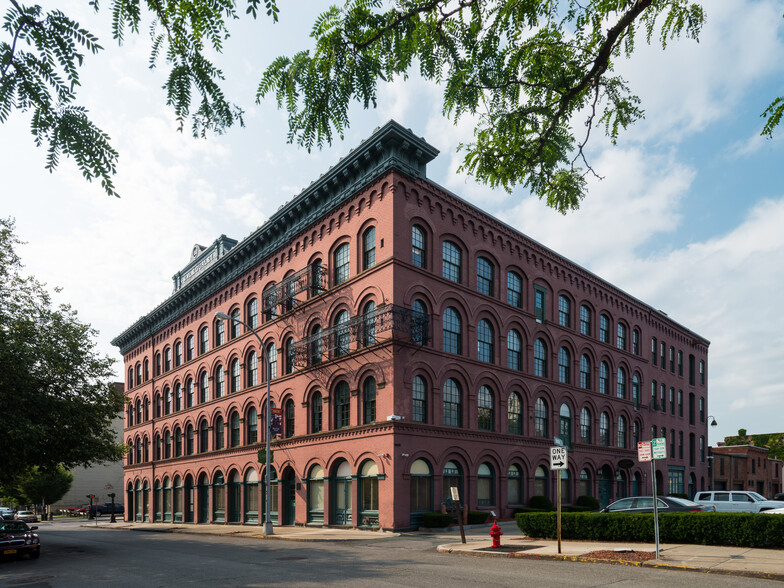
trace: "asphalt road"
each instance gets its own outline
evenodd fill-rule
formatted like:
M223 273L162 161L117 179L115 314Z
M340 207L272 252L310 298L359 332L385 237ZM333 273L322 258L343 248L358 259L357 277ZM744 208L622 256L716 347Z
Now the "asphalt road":
M39 560L7 561L0 563L0 586L55 587L164 587L263 586L277 584L289 586L412 586L429 588L464 586L636 586L682 586L700 583L712 586L782 586L782 583L747 578L613 565L498 558L481 558L435 553L435 545L455 540L435 537L411 536L363 541L318 543L251 539L227 536L210 536L85 528L72 522L41 527L42 554Z

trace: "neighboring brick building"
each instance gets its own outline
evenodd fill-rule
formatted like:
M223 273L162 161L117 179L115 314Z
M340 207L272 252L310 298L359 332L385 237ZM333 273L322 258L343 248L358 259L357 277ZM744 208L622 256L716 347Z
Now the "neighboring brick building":
M219 310L256 326L272 360L272 399L283 412L282 434L273 444L275 466L271 514L277 524L330 524L404 529L418 524L424 512L437 510L454 485L470 509L493 510L504 518L536 494L555 495L548 453L556 435L569 447L569 466L561 478L565 504L586 493L605 503L619 496L649 492L649 464L636 463L636 441L665 435L671 459L657 461L659 489L690 493L706 488L707 340L426 179L426 165L438 151L392 121L363 142L240 243L221 236L210 248L195 247L190 264L174 276L174 294L112 341L123 353L127 377L126 442L133 447L125 467L127 514L138 519L256 524L263 519L263 468L256 455L264 439L266 366L254 334L214 318Z
M769 449L750 445L730 446L721 443L716 447L710 447L714 463L711 475L715 490L740 490L755 491L768 498L782 492L782 460L769 458Z

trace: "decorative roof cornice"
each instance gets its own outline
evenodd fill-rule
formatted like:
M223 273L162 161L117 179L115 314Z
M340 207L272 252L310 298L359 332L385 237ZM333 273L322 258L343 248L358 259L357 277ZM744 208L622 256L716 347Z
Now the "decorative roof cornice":
M426 178L426 164L438 155L437 149L396 122L390 121L374 133L269 218L262 226L230 250L210 267L177 290L174 294L111 341L124 354L175 320L186 312L260 263L312 224L352 197L370 182L394 169L413 178Z

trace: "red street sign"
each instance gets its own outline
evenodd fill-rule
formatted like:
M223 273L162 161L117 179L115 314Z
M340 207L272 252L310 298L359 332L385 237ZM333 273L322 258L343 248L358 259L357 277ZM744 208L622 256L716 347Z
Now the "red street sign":
M650 441L642 441L638 443L637 449L638 451L638 460L642 462L651 461L652 457L651 445Z

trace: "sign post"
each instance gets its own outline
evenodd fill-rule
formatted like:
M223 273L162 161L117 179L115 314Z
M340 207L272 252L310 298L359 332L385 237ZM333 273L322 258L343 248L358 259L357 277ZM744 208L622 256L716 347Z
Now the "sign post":
M651 476L653 495L654 525L656 548L656 560L660 559L659 527L658 520L658 507L655 463L656 459L666 459L666 439L662 438L656 438L649 441L638 443L638 458L640 462L651 461Z
M459 527L461 535L461 542L466 545L466 541L463 523L463 517L460 505L459 495L459 491L457 487L450 487L451 495L453 501L455 505L457 510Z
M556 488L557 510L557 531L558 553L561 554L561 518L562 508L561 504L562 500L561 495L561 470L567 469L568 461L567 449L562 446L555 446L550 448L550 462L551 470L556 471Z

